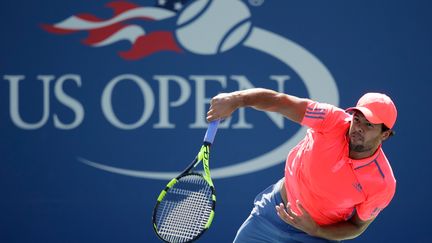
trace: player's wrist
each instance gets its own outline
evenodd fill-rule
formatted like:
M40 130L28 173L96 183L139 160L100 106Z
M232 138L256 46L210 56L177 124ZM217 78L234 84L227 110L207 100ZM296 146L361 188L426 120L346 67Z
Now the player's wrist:
M317 226L314 231L313 233L312 231L312 235L317 237L321 237L322 233L322 228L319 226Z
M242 92L243 91L234 91L236 92L232 92L231 94L232 102L233 100L232 104L235 109L243 107L245 107L245 101L244 96Z

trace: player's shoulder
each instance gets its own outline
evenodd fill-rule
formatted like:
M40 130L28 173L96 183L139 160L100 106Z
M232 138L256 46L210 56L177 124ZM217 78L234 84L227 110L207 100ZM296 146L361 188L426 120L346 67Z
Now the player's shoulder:
M395 191L396 185L396 178L395 178L391 164L387 158L382 148L380 148L378 155L375 160L378 168L380 171L382 181L381 185L383 190L391 191Z
M314 119L325 119L331 117L337 120L344 121L351 116L347 113L341 108L332 104L321 102L316 101L312 100L308 100L307 106L305 112L305 118Z
M354 169L357 177L360 181L363 186L367 189L366 191L370 194L382 193L389 194L393 194L395 190L396 184L396 180L390 163L385 155L383 150L380 148L373 156L366 160L362 161L362 164L358 164Z

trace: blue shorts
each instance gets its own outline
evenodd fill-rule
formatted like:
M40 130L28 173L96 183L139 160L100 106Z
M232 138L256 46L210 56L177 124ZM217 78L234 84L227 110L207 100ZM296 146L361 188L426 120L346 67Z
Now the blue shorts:
M316 243L337 242L311 236L304 232L297 229L281 220L276 212L275 206L283 202L280 193L280 189L284 181L280 179L280 181L264 190L264 191L257 195L254 201L254 207L249 216L239 229L233 243L261 243L265 242L274 243Z

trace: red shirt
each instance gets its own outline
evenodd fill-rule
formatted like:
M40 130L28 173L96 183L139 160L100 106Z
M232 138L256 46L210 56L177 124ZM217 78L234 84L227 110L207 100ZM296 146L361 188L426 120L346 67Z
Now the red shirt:
M288 155L285 168L285 184L287 192L287 198L294 212L301 213L296 205L296 200L300 201L303 206L317 223L321 225L331 224L349 219L356 211L361 219L365 221L378 215L381 210L386 207L394 196L396 183L391 167L381 147L370 157L359 160L349 159L349 143L346 135L349 128L352 116L341 109L331 105L310 101L301 124L310 127L305 137L297 146L292 149Z

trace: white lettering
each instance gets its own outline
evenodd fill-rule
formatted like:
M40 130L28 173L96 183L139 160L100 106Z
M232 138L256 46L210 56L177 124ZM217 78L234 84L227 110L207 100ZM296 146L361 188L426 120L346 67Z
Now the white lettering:
M187 80L179 76L169 75L157 75L153 77L159 82L160 93L159 94L159 122L152 127L157 128L175 128L175 124L169 123L169 107L178 107L184 104L189 98L191 94L191 89L189 84ZM169 102L170 93L169 92L169 81L172 81L179 85L180 89L180 97L175 101Z
M154 108L154 101L155 101L153 92L151 88L144 79L136 75L129 74L125 74L116 77L108 83L103 92L101 102L102 109L105 116L110 123L116 127L121 129L128 130L135 129L145 124L150 117L153 112ZM113 110L112 103L112 94L115 87L119 82L130 80L137 84L141 91L143 95L144 105L143 109L143 113L141 117L137 122L130 124L126 124L120 121L115 114Z
M38 122L32 123L24 122L20 114L19 107L19 82L24 79L25 79L25 75L4 75L3 78L9 81L10 87L9 97L10 103L9 110L11 119L14 124L18 127L22 129L32 130L37 129L45 125L49 117L50 110L49 103L49 84L55 77L51 75L38 75L37 79L42 81L43 85L43 113L42 117Z
M104 88L101 97L101 107L104 115L108 122L117 128L127 130L137 129L144 125L152 117L155 106L155 101L159 102L158 107L158 120L152 127L156 129L175 129L178 121L185 118L171 118L170 113L173 109L183 107L195 93L194 109L195 115L193 122L188 125L190 129L202 129L207 127L206 113L212 97L218 93L209 94L210 86L214 89L216 84L218 92L227 92L228 81L235 85L234 90L242 90L256 87L245 75L191 75L187 78L175 75L158 75L152 76L159 86L157 100L153 89L142 77L132 74L123 74L113 78ZM52 75L38 75L37 79L42 81L43 87L43 111L42 118L36 122L24 121L18 104L24 99L20 95L20 82L26 78L24 75L6 75L2 77L10 83L10 116L13 123L18 127L24 129L38 129L47 124L50 113L50 81L57 79ZM67 123L59 112L53 114L54 127L59 129L70 130L78 127L83 121L85 117L84 106L64 90L66 83L72 81L78 87L82 87L82 77L77 74L66 74L61 76L55 81L54 90L55 98L63 105L70 109L74 113L74 119ZM125 122L115 113L112 98L115 89L120 82L131 82L137 85L142 94L144 103L142 112L137 120L132 122ZM250 129L254 127L253 122L247 122L246 108L240 108L237 112L239 120L232 124L233 119L231 117L222 122L219 128ZM271 75L269 80L276 82L278 92L284 92L285 82L291 78L286 75ZM279 113L265 112L271 122L280 129L284 128L284 118ZM195 90L192 91L193 83Z
M71 80L76 83L78 87L81 87L81 76L74 74L69 74L61 76L55 83L54 91L55 95L59 102L73 110L75 117L74 121L70 124L66 124L60 121L57 114L54 114L54 124L56 128L67 130L73 129L80 125L84 118L84 111L83 107L80 102L70 96L65 93L63 89L63 85L67 80Z
M189 125L190 128L205 128L208 126L206 122L206 115L207 105L210 104L211 98L206 97L206 84L211 81L215 81L221 84L222 88L226 88L227 81L225 76L217 75L199 76L195 75L191 75L190 78L195 81L196 85L196 89L195 116L195 122ZM225 122L218 127L224 128L230 125Z

